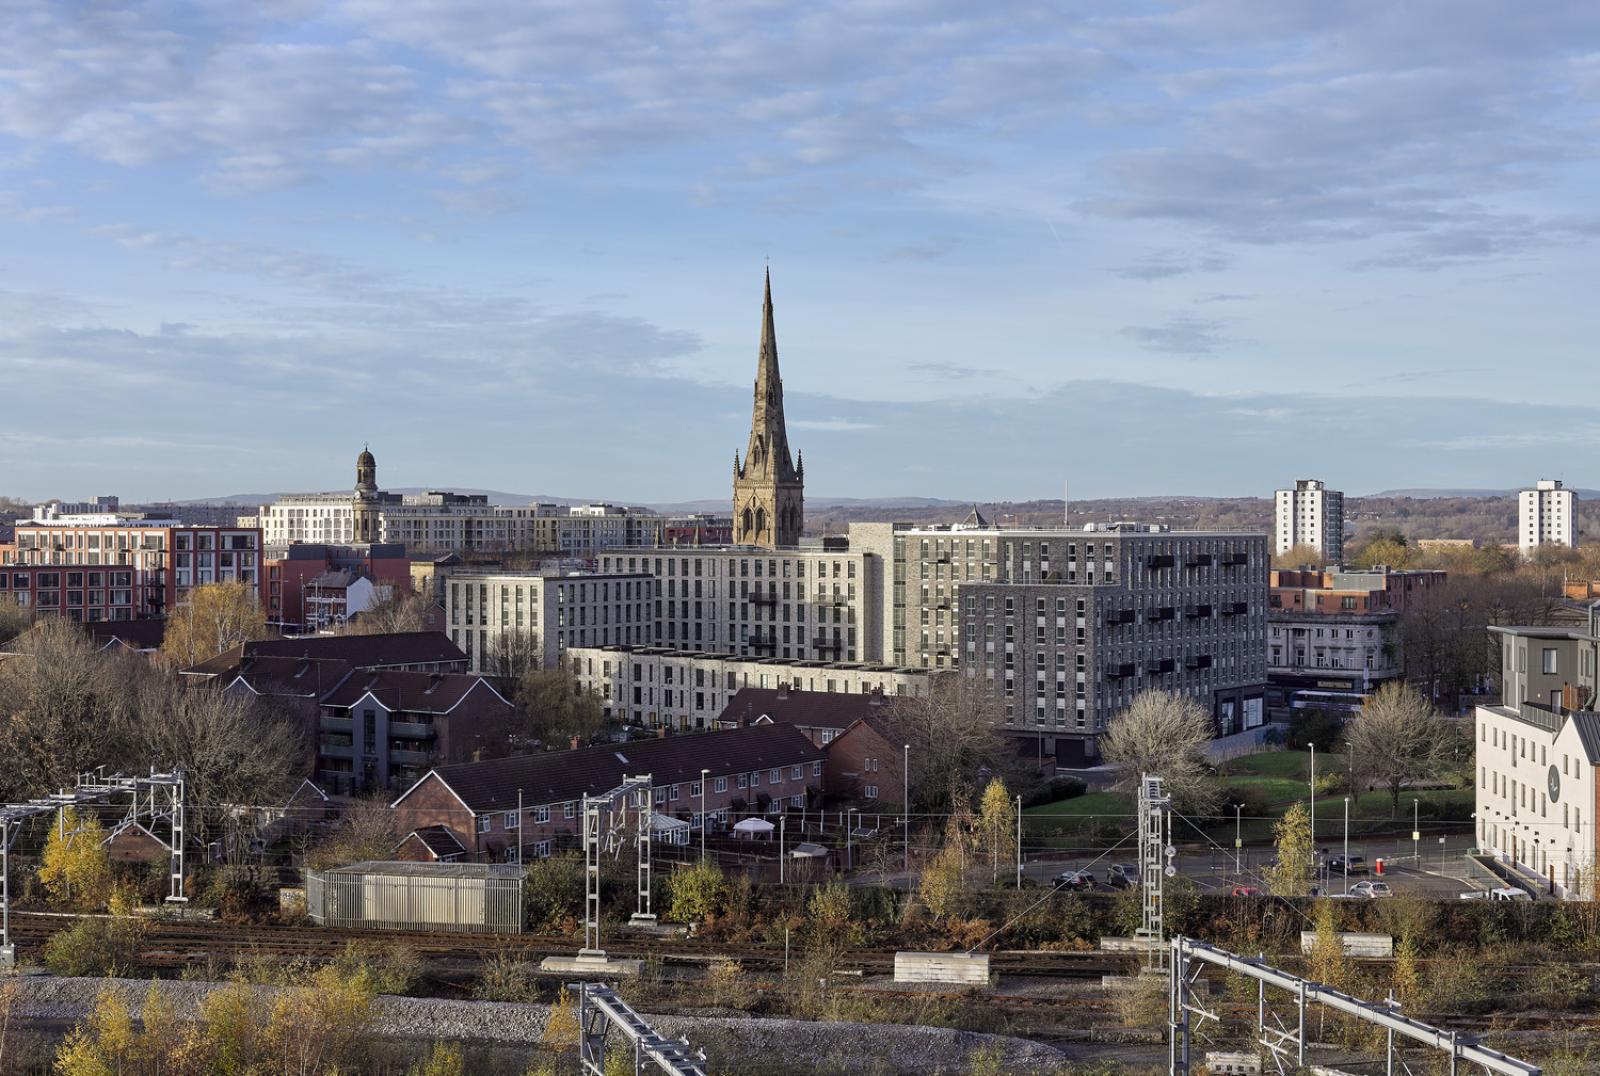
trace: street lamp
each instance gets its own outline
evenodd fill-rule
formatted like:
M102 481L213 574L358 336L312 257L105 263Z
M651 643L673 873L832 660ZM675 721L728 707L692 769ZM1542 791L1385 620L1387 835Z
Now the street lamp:
M910 744L905 744L903 755L903 804L902 811L905 869L907 877L906 882L909 891L911 884L911 873L909 839L909 760Z
M1343 863L1344 885L1344 893L1349 894L1349 876L1350 872L1349 851L1349 820L1350 796L1345 796L1344 801L1344 837L1343 841L1344 853Z
M853 825L853 815L859 809L851 807L846 814L847 869L853 869L853 849L852 845Z
M780 837L779 859L780 877L780 885L784 883L785 879L785 866L784 862L785 854L784 850L785 840L785 835L786 813L780 815L780 823L779 827Z
M1418 872L1422 871L1422 863L1420 859L1420 835L1419 812L1419 797L1414 797L1413 801L1414 813L1414 824L1412 834L1414 849L1414 858Z
M703 863L706 858L706 836L708 827L707 800L707 788L709 769L703 768L700 772L701 794L701 810L700 815L701 837L701 857Z
M1242 803L1235 806L1236 814L1235 859L1236 874L1242 875L1242 868L1240 862L1240 857L1242 846L1241 836L1242 832Z

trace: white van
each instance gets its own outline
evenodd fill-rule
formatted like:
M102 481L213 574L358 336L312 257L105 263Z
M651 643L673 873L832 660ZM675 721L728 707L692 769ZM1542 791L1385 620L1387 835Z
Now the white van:
M1521 901L1532 901L1531 896L1525 891L1519 888L1511 887L1501 887L1486 891L1476 891L1465 893L1461 893L1459 899L1464 900Z

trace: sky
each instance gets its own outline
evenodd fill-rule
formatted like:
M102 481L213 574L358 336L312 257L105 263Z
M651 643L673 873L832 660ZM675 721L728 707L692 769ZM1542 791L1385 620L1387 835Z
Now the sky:
M1403 487L1511 488L1545 476L1596 486L1600 237L1600 6L1589 0L1027 4L877 0L846 5L734 0L380 0L130 3L0 0L0 495L161 499L351 486L355 455L369 442L384 486L471 487L646 504L725 496L747 436L764 267L771 266L791 444L804 452L810 496L1059 497L1262 494L1304 476L1356 493Z

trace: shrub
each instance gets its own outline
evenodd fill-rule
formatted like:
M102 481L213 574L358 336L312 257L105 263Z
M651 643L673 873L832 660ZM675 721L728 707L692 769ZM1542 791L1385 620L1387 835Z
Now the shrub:
M505 952L500 952L486 960L472 991L474 1000L504 1002L530 1002L536 999L537 993L535 982L528 964Z
M1087 783L1081 779L1074 777L1059 777L1041 784L1023 795L1023 804L1025 808L1058 802L1084 795L1087 791Z
M141 933L135 924L124 919L82 919L71 927L52 936L46 944L43 953L44 964L55 975L74 977L120 976L136 967Z
M741 964L732 960L721 960L711 964L707 974L707 982L713 1005L748 1010L754 1001L754 990L747 978Z
M578 919L585 899L584 860L578 853L566 853L531 862L525 870L524 896L528 925L535 930L554 930Z
M408 1070L408 1076L465 1076L465 1066L463 1053L459 1045L439 1041L434 1043L427 1054Z
M716 915L722 908L727 886L722 871L713 863L706 861L677 869L668 879L669 901L668 916L681 922L705 921Z
M411 992L421 975L423 961L421 955L414 947L402 942L383 944L365 941L350 941L334 962L334 966L344 978L350 978L364 971L369 977L373 990L378 994L405 995Z

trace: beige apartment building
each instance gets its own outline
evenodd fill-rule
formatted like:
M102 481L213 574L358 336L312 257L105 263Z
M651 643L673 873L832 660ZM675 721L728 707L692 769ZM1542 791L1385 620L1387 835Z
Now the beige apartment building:
M443 586L446 632L467 655L473 672L502 672L501 666L531 661L544 669L555 666L564 652L575 647L646 644L650 642L653 610L654 578L644 573L597 575L589 572L548 575L537 572L505 572L452 570Z
M708 728L742 687L775 688L785 685L798 691L921 697L928 693L934 675L928 670L867 663L752 657L651 647L606 646L569 648L565 659L581 686L600 695L608 717L638 725L685 730Z
M645 573L655 578L652 644L672 649L730 653L745 657L832 661L876 661L882 658L878 600L880 561L864 552L817 547L770 550L752 547L710 547L604 552L597 557L600 574Z

